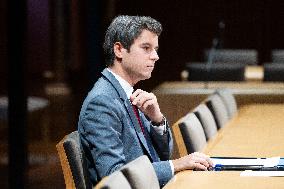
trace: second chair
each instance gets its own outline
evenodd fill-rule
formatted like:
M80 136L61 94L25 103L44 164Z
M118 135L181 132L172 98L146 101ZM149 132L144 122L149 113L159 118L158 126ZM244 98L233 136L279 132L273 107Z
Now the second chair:
M181 121L179 124L180 130L188 153L192 153L198 151L200 151L207 145L206 138L204 131L200 122L194 113L188 113Z
M266 82L274 82L278 81L279 82L283 82L284 80L284 64L282 63L266 63L268 64L264 64L264 79L262 79Z
M236 100L231 90L226 88L220 88L215 91L216 94L220 96L224 103L228 113L229 118L232 118L237 111L237 105Z
M216 63L212 64L198 63L190 63L186 64L186 69L188 73L188 80L191 81L244 81L245 65L236 63Z
M197 117L200 121L204 130L204 131L206 138L207 141L213 137L217 134L217 128L216 123L213 116L211 112L205 104L199 104L193 111L193 112Z
M212 113L216 122L217 126L218 129L222 128L227 122L229 119L229 117L228 112L224 103L219 95L215 94L211 95L204 101Z

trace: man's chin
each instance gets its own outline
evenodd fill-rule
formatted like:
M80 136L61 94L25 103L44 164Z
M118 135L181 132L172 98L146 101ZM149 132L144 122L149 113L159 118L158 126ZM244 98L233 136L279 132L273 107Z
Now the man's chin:
M146 79L150 79L151 77L151 73L146 75Z
M151 74L147 74L149 75L144 75L142 79L141 77L141 80L146 80L151 78Z

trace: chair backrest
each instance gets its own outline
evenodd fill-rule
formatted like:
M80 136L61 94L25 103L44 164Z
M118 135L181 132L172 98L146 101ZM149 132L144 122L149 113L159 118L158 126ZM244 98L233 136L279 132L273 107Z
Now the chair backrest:
M199 104L193 111L193 112L199 120L203 128L206 138L207 141L213 137L217 134L217 126L213 116L211 112L208 107L205 104L201 103L203 104Z
M216 94L211 94L205 101L205 103L212 113L217 125L218 130L219 129L223 127L227 122L229 119L228 113L224 102L222 100L220 96Z
M222 88L222 89L220 88L215 91L216 94L220 96L224 103L228 113L229 118L232 118L235 114L237 111L237 105L236 100L231 90L227 88Z
M273 62L280 63L284 63L284 49L273 49L271 53L271 61Z
M215 49L213 53L211 51L212 60L213 62L232 63L239 63L245 65L256 65L257 63L257 51L253 49ZM204 54L205 58L205 61L208 61L209 55L210 50L205 50Z
M152 189L158 189L160 188L158 179L156 173L152 164L148 158L148 157L144 155L137 158L123 166L122 166L120 170L124 175L127 179L133 189L143 189L147 188Z
M114 172L108 176L104 177L95 187L95 189L131 189L130 183L128 181L121 171L116 171Z
M206 137L201 124L200 122L194 113L188 113L182 120L179 124L180 130L188 153L192 153L197 151L201 151L206 145L207 144L206 139Z
M182 157L188 154L185 144L185 143L182 136L179 126L179 124L182 120L182 118L181 118L172 125L172 127L171 127L174 139L174 148L173 157L171 158L176 159Z
M215 63L208 65L210 64L200 63L190 63L186 64L186 69L188 73L188 80L193 81L244 81L245 77L245 65L236 63Z
M86 160L84 153L81 147L80 142L79 135L77 131L75 131L65 136L56 146L60 160L63 172L66 188L87 189L92 188L92 186L87 167Z
M267 81L279 81L283 82L284 80L284 63L274 63L270 64L268 63L263 65L264 69L264 79L262 80Z

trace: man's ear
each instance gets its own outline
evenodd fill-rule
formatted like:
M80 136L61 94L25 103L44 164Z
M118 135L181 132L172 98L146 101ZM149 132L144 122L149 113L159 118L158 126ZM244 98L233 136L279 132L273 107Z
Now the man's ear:
M125 50L121 43L120 42L116 42L114 45L114 53L117 58L121 59L123 55L123 51L125 51Z

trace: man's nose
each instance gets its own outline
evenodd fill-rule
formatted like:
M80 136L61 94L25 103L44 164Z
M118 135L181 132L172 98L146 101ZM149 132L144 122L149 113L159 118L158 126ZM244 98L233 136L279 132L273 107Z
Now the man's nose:
M158 54L156 50L153 50L151 53L150 58L153 60L157 61L159 58Z

